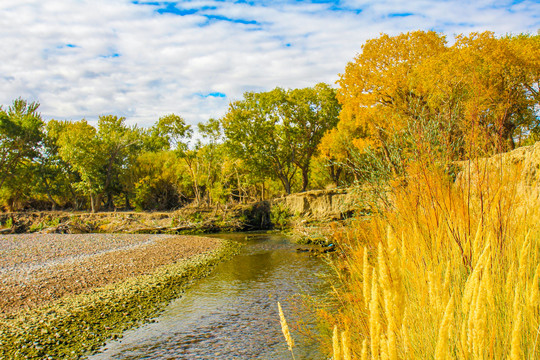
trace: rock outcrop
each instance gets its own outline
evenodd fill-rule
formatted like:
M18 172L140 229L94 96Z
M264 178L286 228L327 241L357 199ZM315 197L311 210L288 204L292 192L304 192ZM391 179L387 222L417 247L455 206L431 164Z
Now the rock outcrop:
M274 204L281 203L289 210L291 214L316 220L337 219L342 219L350 216L355 211L354 199L349 189L332 189L330 190L316 190L305 192L292 194L285 197L272 200Z

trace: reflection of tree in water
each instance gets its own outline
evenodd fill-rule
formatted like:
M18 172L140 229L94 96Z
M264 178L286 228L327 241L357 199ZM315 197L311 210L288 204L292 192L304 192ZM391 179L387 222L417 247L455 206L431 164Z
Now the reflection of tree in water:
M259 254L255 254L243 256L239 256L237 261L231 264L234 266L231 270L231 276L234 280L243 281L258 281L262 278L266 277L269 272L271 272L274 266L270 253L263 253Z
M240 254L224 265L218 270L219 274L228 280L243 282L248 281L259 281L267 277L278 268L284 265L285 262L298 261L290 257L296 254L284 250L278 242L284 238L265 234L258 234L249 236L236 234L227 234L221 237L248 243L245 245L252 248L248 253ZM268 246L269 242L273 246ZM277 244L273 241L277 240Z

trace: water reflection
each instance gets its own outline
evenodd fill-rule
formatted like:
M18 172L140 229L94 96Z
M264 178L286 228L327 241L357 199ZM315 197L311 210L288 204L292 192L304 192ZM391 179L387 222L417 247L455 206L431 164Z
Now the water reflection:
M155 322L126 333L123 339L111 342L98 354L89 359L290 359L286 344L282 338L276 301L281 302L285 312L290 314L295 301L293 295L302 292L315 295L321 292L322 283L317 274L326 269L320 259L296 252L294 247L283 235L255 234L248 236L236 234L226 236L246 244L240 255L219 265L211 276L198 282L181 297L172 302ZM302 359L323 359L316 343L295 333L296 342L295 355ZM312 319L305 317L304 322L311 323Z

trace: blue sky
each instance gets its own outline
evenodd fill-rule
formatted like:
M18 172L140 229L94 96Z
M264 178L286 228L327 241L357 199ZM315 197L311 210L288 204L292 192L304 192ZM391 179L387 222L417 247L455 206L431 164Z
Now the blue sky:
M278 86L288 88L312 86L318 82L334 83L347 64L359 52L364 41L383 33L394 34L417 30L432 30L443 32L451 40L454 34L488 30L499 34L536 33L540 26L540 2L536 0L513 1L457 0L432 1L366 0L304 1L270 0L237 1L197 0L176 2L117 0L4 0L0 2L0 40L2 47L0 66L0 104L9 105L17 96L40 102L44 119L96 120L99 115L112 114L127 117L129 123L150 127L160 116L171 113L181 115L191 124L224 115L230 101L240 99L244 91L266 91Z

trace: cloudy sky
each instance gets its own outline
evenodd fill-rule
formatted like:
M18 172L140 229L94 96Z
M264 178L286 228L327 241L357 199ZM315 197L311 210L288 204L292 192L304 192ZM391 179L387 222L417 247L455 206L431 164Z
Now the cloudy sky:
M530 32L535 34L540 27L540 2L536 0L512 1L462 0L346 0L324 1L261 0L249 1L200 0L172 2L116 0L0 0L0 104L8 105L17 97L40 102L43 119L96 120L99 115L112 114L127 117L128 123L149 126L165 114L174 113L182 116L191 124L224 115L230 101L240 99L244 91L265 91L277 87L292 88L312 86L318 82L334 83L346 64L359 52L364 41L384 33L392 34L421 29L443 32L451 39L454 34L490 30L498 34Z

